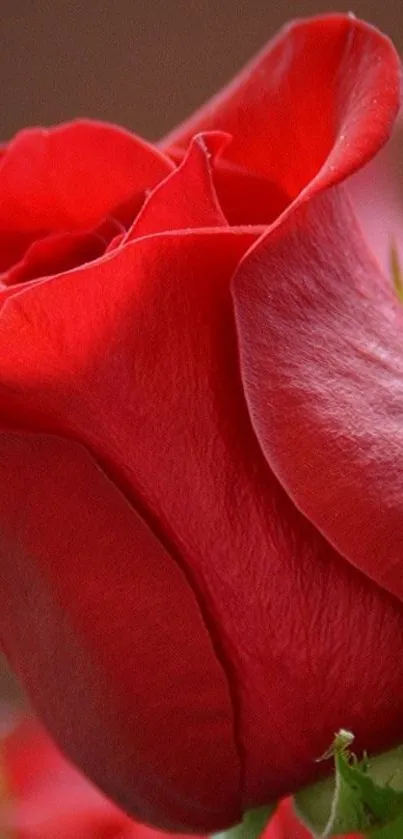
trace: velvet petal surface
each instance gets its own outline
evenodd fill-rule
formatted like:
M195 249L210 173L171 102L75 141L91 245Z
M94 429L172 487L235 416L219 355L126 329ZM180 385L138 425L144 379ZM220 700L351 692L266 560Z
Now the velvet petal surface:
M403 585L400 563L403 544L402 472L403 454L403 357L401 345L403 310L390 282L382 275L363 238L350 207L341 192L331 192L303 208L261 241L240 267L233 284L244 389L254 427L267 461L299 508L348 560L402 601Z
M172 829L199 824L204 831L239 819L239 763L234 743L233 716L226 676L218 660L195 593L183 571L139 515L79 445L42 435L4 434L0 436L0 468L7 495L0 495L2 584L0 594L3 645L41 718L68 755L124 809L146 822Z

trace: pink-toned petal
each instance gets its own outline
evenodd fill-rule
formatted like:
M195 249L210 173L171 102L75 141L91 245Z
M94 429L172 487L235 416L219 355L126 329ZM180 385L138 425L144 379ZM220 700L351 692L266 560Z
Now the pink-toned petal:
M140 819L174 831L189 825L204 831L216 830L240 818L239 763L234 742L232 708L226 677L218 660L199 605L199 595L177 561L81 446L51 436L0 434L0 479L8 491L0 495L1 635L10 660L25 685L34 706L57 741L77 764L128 812Z
M349 189L358 218L371 250L376 257L380 266L386 275L391 275L391 248L395 245L403 264L403 152L402 148L403 130L403 120L400 116L391 139L375 159L354 176L349 183Z
M234 279L233 292L241 358L242 379L251 419L263 453L293 501L341 554L371 578L403 601L401 559L403 544L403 310L389 281L383 277L369 252L347 200L340 191L332 191L299 210L266 236L245 260Z
M33 231L73 229L94 226L105 216L134 196L154 186L173 169L167 157L145 141L119 127L104 123L81 120L76 122L61 124L49 129L35 128L22 131L11 141L0 163L0 231Z
M290 203L313 180L317 188L336 183L363 165L388 138L399 105L400 85L398 57L390 41L371 26L349 15L332 14L326 16L297 21L287 26L235 78L227 87L166 138L160 146L165 150L186 146L191 136L200 131L215 129L229 132L234 139L222 158L249 173L262 176L275 183Z
M226 227L228 223L219 205L212 177L212 163L232 138L221 132L211 132L196 137L192 140L189 151L180 166L152 192L127 235L125 242L147 235L164 231L195 228Z

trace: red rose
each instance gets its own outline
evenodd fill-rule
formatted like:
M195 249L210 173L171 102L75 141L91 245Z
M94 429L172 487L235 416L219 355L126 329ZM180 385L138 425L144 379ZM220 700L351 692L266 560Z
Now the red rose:
M289 25L225 91L156 149L113 127L82 123L19 135L3 152L0 185L4 267L0 322L0 524L0 624L3 646L43 721L69 756L126 810L142 820L169 830L216 831L238 820L245 809L276 799L317 778L325 765L314 763L341 726L356 732L357 750L385 748L402 739L403 666L400 640L403 629L402 520L403 312L388 278L379 270L350 203L348 177L370 160L389 137L399 105L399 63L391 43L371 27L349 16L334 15Z

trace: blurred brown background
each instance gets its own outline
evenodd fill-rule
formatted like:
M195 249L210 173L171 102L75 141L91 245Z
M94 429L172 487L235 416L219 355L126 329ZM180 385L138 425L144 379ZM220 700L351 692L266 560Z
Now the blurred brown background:
M289 18L331 10L353 11L381 27L391 35L399 48L403 48L403 0L355 0L341 0L334 6L323 0L287 0L269 5L268 0L200 0L194 4L186 0L84 0L80 3L66 0L0 0L1 19L0 82L0 140L5 140L21 127L31 124L48 124L84 115L118 122L149 138L156 138L181 119L222 84ZM16 690L0 659L0 696L16 696Z
M66 0L0 0L1 18L1 135L4 140L22 126L34 123L46 124L80 115L88 115L119 122L150 138L155 138L184 116L228 78L283 22L292 17L332 10L353 11L387 30L403 46L403 0L355 0L340 0L336 5L322 0L287 0L278 3L259 0L201 0L193 4L188 0L84 0L77 2Z

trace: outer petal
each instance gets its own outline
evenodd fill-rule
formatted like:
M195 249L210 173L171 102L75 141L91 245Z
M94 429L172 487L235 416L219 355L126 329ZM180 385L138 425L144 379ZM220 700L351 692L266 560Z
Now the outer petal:
M230 85L163 141L162 148L170 150L186 145L193 134L203 130L218 129L229 132L235 138L224 155L225 159L252 174L263 176L276 184L290 202L315 178L318 187L340 181L370 158L387 139L399 102L399 61L391 43L375 29L350 15L331 15L294 22L286 27L234 80Z
M197 136L192 140L190 148L182 164L152 192L127 235L125 242L153 233L180 229L205 228L220 226L228 227L228 223L220 207L215 190L212 175L212 160L228 143L231 139L228 135L218 132L212 132Z
M14 719L14 727L1 744L2 766L2 777L5 776L8 795L6 801L2 801L1 827L5 834L21 839L98 839L121 839L124 835L133 837L143 829L135 824L109 801L65 760L45 733L32 719Z
M142 820L178 831L187 825L207 831L224 826L240 817L239 764L234 744L231 702L226 679L216 655L198 604L198 596L171 555L82 448L71 443L46 436L0 434L0 479L7 492L0 495L1 634L7 654L23 681L35 707L57 741L74 761L125 809Z
M95 226L102 218L137 194L155 185L171 171L172 167L168 159L149 144L117 126L83 120L59 125L51 129L37 128L25 130L16 135L0 162L0 231L38 231L71 229Z
M14 721L14 727L2 743L3 772L5 772L10 793L9 805L1 820L1 827L20 839L164 839L160 832L130 820L124 813L120 811L65 760L50 739L34 720L28 718Z
M309 782L328 767L315 762L339 727L349 727L357 733L357 748L379 749L402 739L403 660L401 655L402 605L342 559L293 505L266 464L250 424L240 376L229 279L253 236L222 230L141 238L86 268L43 283L9 299L0 319L0 415L4 421L63 431L88 443L166 545L200 594L205 620L228 678L234 710L237 751L241 761L242 800L245 807L268 802ZM63 561L53 559L54 581L50 587L59 600L68 585L69 609L89 645L101 655L104 636L107 655L113 642L116 659L116 690L131 703L142 680L122 677L118 669L127 662L126 635L116 624L117 591L134 595L128 577L121 583L121 568L115 557L97 574L99 559L74 559L70 580L69 535L61 539ZM41 568L48 568L49 538L58 530L35 505L33 515L24 482L26 473L16 454L10 454L2 485L17 481L15 493L1 499L0 522L9 527L11 507L37 534ZM80 702L65 710L64 720L56 723L66 742L72 737L65 724L80 705L81 756L75 728L74 750L84 766L113 792L111 779L102 779L106 761L90 765L85 750L111 749L111 766L117 743L98 745L99 727L94 731L93 676L81 678ZM71 666L61 638L56 635L48 671L54 685ZM14 592L26 603L25 575L12 561ZM44 688L39 672L31 676L29 684L38 704ZM26 661L25 635L15 639L14 660ZM42 636L32 623L26 631L34 654ZM47 482L47 496L58 498L58 471ZM216 763L217 748L214 752L211 800L215 808ZM133 795L137 788L137 774L122 779ZM149 728L147 734L160 749L161 730ZM75 539L81 540L82 520L73 515ZM118 699L105 695L114 720ZM99 602L99 625L92 615L92 599ZM37 466L26 460L32 476L39 470L43 454ZM78 579L82 579L83 599L77 600ZM195 830L200 822L189 815L188 825ZM178 684L183 680L170 671L167 677ZM122 627L134 620L127 611ZM152 647L153 673L158 659ZM113 601L107 611L108 591ZM164 612L158 603L156 618ZM125 729L129 746L133 736Z
M239 269L233 287L244 389L255 431L268 463L297 505L336 548L367 575L403 601L403 577L401 567L403 537L403 309L369 253L349 206L339 191L321 197L293 215L258 244Z

